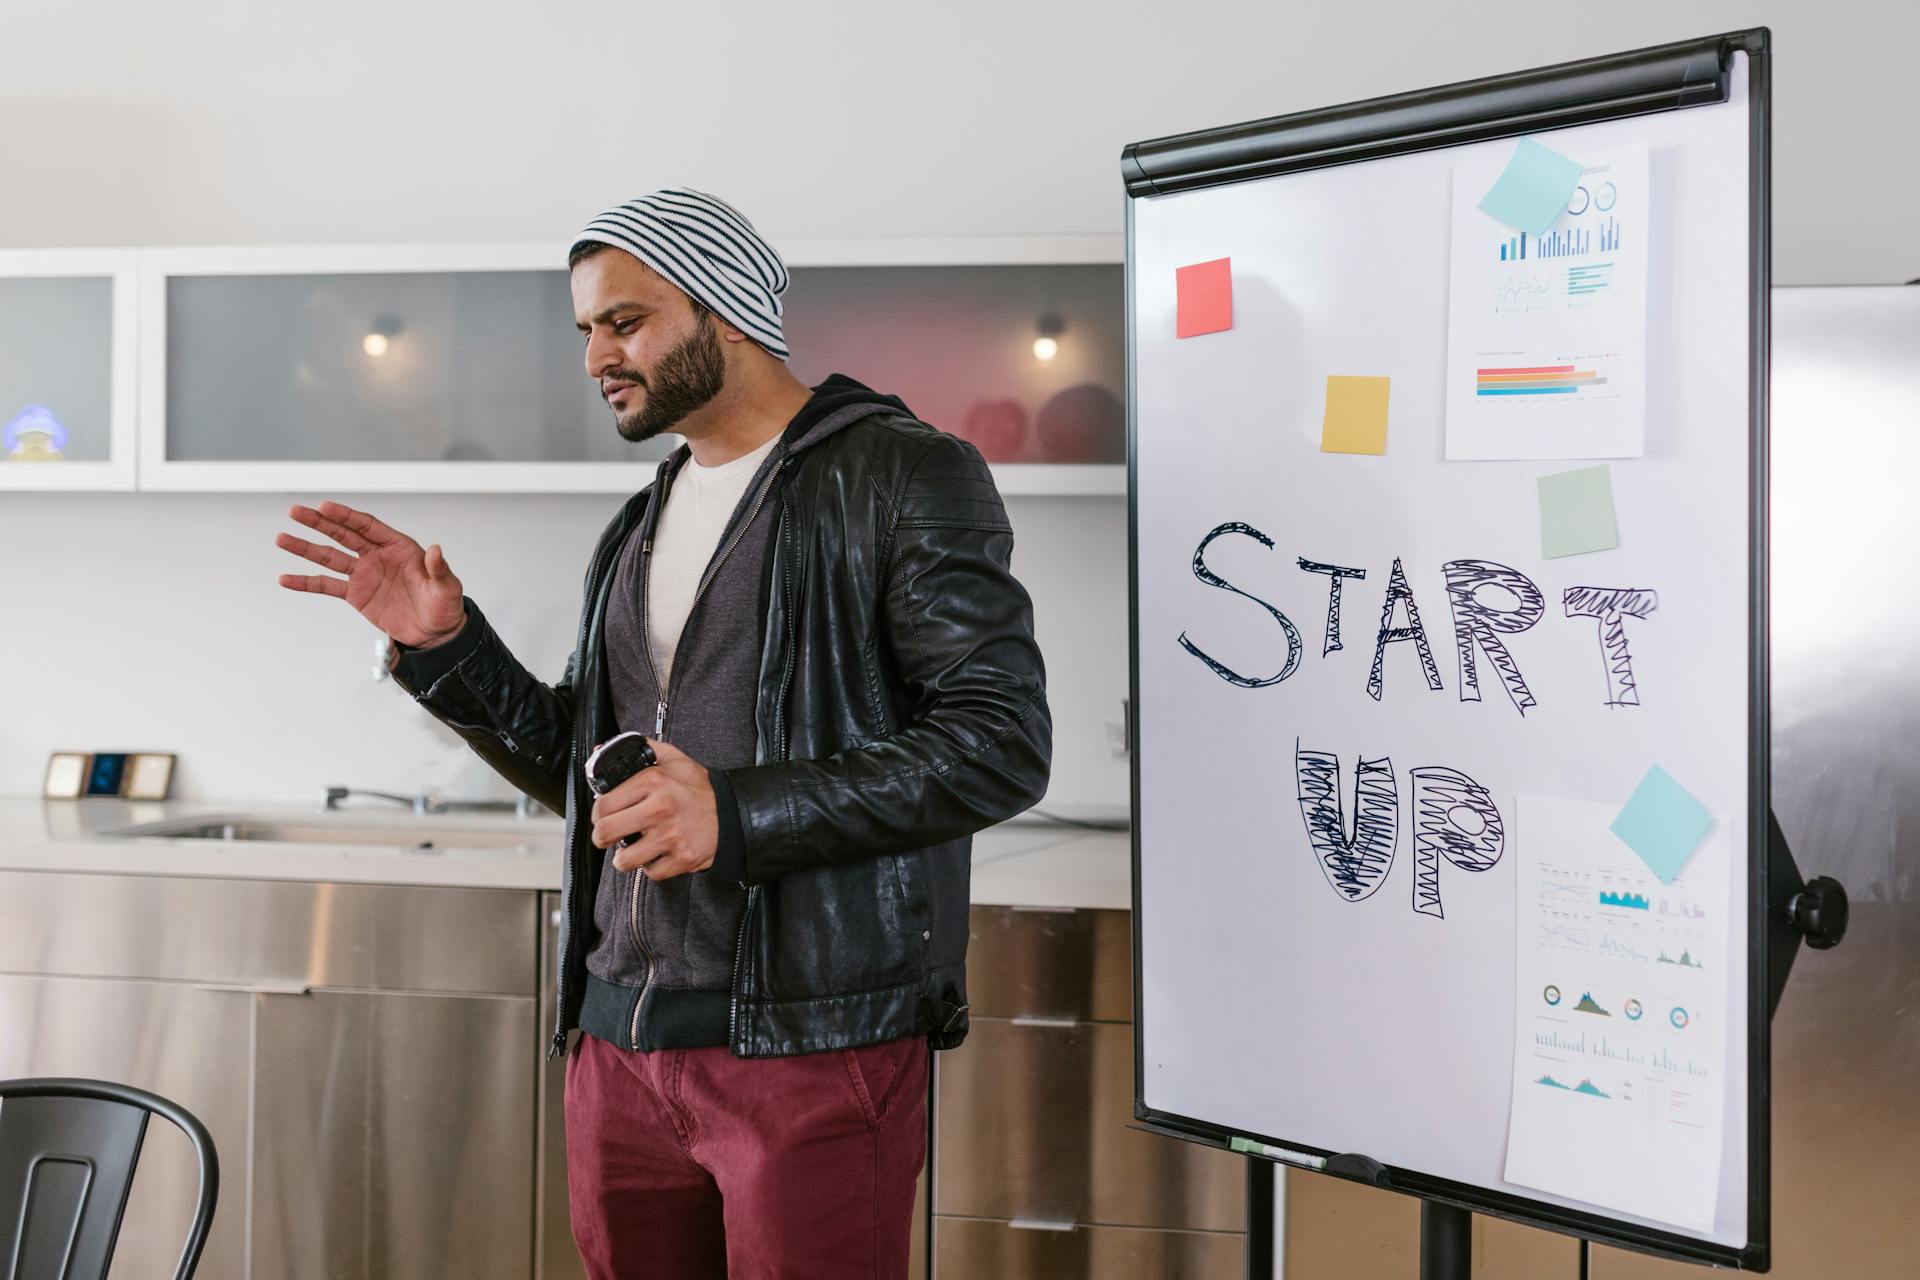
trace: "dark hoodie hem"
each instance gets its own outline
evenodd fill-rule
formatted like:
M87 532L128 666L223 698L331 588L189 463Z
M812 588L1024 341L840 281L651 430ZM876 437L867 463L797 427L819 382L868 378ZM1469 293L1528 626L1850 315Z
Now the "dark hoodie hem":
M639 1051L726 1046L729 1042L731 992L654 988L646 993L646 1004L637 1026ZM580 1030L624 1049L634 1050L635 1008L645 989L619 985L588 974L579 1019Z

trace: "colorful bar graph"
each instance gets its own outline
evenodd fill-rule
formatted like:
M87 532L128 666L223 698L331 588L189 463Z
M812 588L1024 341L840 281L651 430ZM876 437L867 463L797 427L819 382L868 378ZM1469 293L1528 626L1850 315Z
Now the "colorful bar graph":
M1523 232L1517 236L1510 238L1500 246L1499 261L1521 261L1527 259L1527 234Z
M1476 395L1483 396L1573 394L1583 389L1606 384L1607 379L1590 370L1581 370L1572 365L1482 368L1477 369Z

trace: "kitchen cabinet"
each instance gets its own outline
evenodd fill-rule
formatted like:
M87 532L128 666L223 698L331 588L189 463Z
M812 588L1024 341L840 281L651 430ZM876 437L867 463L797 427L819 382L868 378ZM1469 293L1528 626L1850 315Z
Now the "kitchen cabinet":
M523 1280L534 1254L536 1073L543 1038L536 1025L536 895L525 891L0 871L0 1077L87 1075L144 1087L180 1102L209 1126L222 1162L220 1206L199 1276L204 1280L359 1280L401 1275ZM186 1139L159 1123L151 1127L114 1261L113 1280L171 1276L196 1185Z
M564 242L364 246L156 248L139 252L139 482L141 489L321 492L632 492L650 481L657 461L680 442L669 434L635 445L621 439L584 364L565 271ZM811 385L837 370L900 397L924 419L975 441L992 465L1003 493L1125 493L1124 347L1121 248L1117 237L779 242L793 278L784 300L793 372Z
M133 250L0 250L0 490L129 490L135 487L135 381L137 256Z
M969 958L970 1034L958 1049L935 1055L931 1255L933 1280L1099 1277L1242 1280L1246 1253L1245 1160L1222 1152L1132 1128L1133 1069L1130 929L1126 911L976 905L972 908Z

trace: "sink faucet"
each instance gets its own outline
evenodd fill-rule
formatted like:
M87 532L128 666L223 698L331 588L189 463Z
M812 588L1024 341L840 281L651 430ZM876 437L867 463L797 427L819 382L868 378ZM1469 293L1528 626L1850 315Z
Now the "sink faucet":
M443 813L454 811L513 811L517 817L526 818L531 814L531 798L523 792L515 800L446 800L438 791L422 791L410 797L386 791L330 785L326 789L323 810L338 810L340 801L351 795L370 796L410 806L416 814Z

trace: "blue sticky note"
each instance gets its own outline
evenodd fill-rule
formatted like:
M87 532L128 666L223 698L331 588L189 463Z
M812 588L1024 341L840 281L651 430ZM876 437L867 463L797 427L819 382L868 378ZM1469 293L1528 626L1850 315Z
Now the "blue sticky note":
M1650 766L1642 780L1611 826L1612 832L1628 845L1665 884L1674 881L1713 822L1707 808L1657 764Z
M1546 231L1566 206L1583 171L1583 165L1528 138L1521 138L1505 170L1479 203L1480 210L1522 231L1538 236Z

